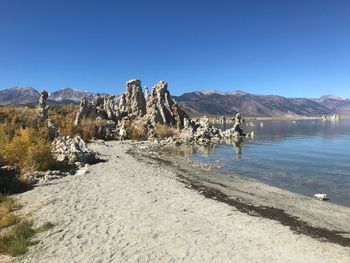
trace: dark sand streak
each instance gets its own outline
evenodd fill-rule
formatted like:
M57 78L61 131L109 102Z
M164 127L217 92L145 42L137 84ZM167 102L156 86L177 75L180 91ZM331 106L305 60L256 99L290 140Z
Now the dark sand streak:
M343 232L332 230L325 228L315 227L302 220L297 217L287 214L285 210L266 206L257 206L244 202L238 198L232 197L213 187L209 187L201 183L201 181L196 179L185 169L177 166L176 164L169 160L163 159L161 157L153 156L149 154L140 154L139 152L129 151L128 153L140 161L147 162L149 163L149 160L152 160L159 164L165 165L174 170L179 180L180 181L185 184L186 188L194 190L198 192L205 197L224 203L235 208L241 212L253 216L257 216L274 220L285 226L287 226L294 232L298 234L303 234L321 241L330 242L346 247L350 247L350 239L341 235L345 233L347 234L350 232ZM217 182L219 186L227 188L227 186ZM212 185L217 183L210 182Z

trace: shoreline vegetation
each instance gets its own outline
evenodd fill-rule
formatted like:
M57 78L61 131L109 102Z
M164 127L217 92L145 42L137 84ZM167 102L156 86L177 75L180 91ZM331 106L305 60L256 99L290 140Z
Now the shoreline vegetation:
M87 248L98 249L93 241L93 231L86 232L84 228L91 228L94 214L85 212L96 209L101 212L98 217L101 221L94 221L93 226L103 231L111 230L114 234L99 235L98 243L106 238L117 238L117 245L109 240L112 260L123 259L129 244L122 244L124 239L103 223L111 223L104 217L110 208L111 218L124 216L136 225L140 224L128 214L128 205L134 205L134 213L140 212L146 218L152 215L143 210L142 195L128 192L127 185L131 186L134 179L139 181L138 190L143 192L142 186L149 179L160 185L162 195L152 194L153 201L149 204L156 209L155 213L168 213L166 208L157 206L157 199L170 198L168 206L183 209L170 216L182 217L187 208L180 208L185 198L196 200L198 207L204 202L210 202L209 209L234 213L243 223L256 217L282 225L285 238L292 236L291 251L302 251L301 244L319 249L317 256L333 256L334 251L339 250L337 257L341 263L344 255L349 255L350 239L349 226L350 209L304 197L235 176L228 179L218 175L216 171L205 171L199 167L195 168L178 156L166 150L167 146L206 145L222 142L233 143L244 139L254 140L254 133L244 134L241 128L242 120L239 114L227 120L234 124L233 128L221 130L212 126L211 122L227 121L221 117L206 117L190 118L176 102L172 100L165 80L156 84L151 92L146 89L144 94L139 80L129 80L126 85L126 92L121 94L119 103L114 96L99 96L90 101L83 97L79 106L71 105L59 105L51 106L47 104L48 92L42 91L37 107L13 106L0 107L0 221L0 253L14 256L23 255L31 244L36 244L28 257L24 257L25 262L61 261L69 256L89 262ZM130 237L132 230L127 222L119 227L130 232L123 233L141 250L150 248L137 242L159 242L160 234L154 232L159 226L161 234L166 231L167 223L160 219L160 226L150 221L151 229L141 224L139 229L142 233L144 227L158 237L150 239L146 236L141 240ZM62 242L65 238L69 229L76 235L72 246L81 245L74 251L65 251ZM242 259L244 249L234 256L234 247L225 244L223 250L228 258ZM173 231L173 239L184 234L185 226L182 221ZM278 117L270 118L244 117L245 121L282 119ZM159 252L161 260L167 258L161 246L158 251L152 251L151 258ZM50 234L43 235L44 241L34 241L35 235L45 231ZM196 216L201 216L203 220L211 220L210 214L205 216L200 208ZM85 242L90 242L86 249L76 236L85 236ZM105 202L123 203L122 210ZM204 260L205 254L196 255L188 251L195 259ZM82 224L74 224L79 213L82 217ZM105 181L109 175L115 184L110 186ZM282 252L269 247L272 256ZM168 194L170 188L177 192L179 197ZM140 173L150 165L146 178ZM252 261L261 256L267 256L252 253ZM143 255L140 250L140 258L143 262L149 255ZM113 176L121 179L126 185L120 184ZM251 235L254 230L253 225L248 224ZM216 246L226 240L218 238ZM95 203L90 205L86 200L94 199ZM179 252L172 250L175 258L179 256ZM52 248L57 244L63 251ZM300 243L296 242L301 237L306 240ZM184 239L192 243L190 235ZM270 244L258 243L262 248ZM100 259L108 260L103 255L99 254ZM271 229L271 222L266 225L267 229ZM122 188L122 196L116 192ZM123 167L124 158L128 167ZM106 191L111 187L111 196ZM240 225L231 225L234 230ZM219 203L230 207L222 208ZM209 224L202 222L205 229ZM299 117L304 120L313 117ZM224 220L221 215L215 219ZM215 255L208 252L214 260ZM290 120L298 119L294 115ZM212 230L213 235L220 234ZM245 233L240 229L243 238ZM132 173L130 178L124 177ZM200 233L204 235L203 228Z

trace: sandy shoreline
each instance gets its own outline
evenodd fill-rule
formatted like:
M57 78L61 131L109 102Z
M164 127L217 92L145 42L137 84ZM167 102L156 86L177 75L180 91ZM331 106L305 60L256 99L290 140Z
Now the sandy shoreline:
M99 152L106 161L89 167L88 173L64 178L36 188L31 191L18 195L21 202L25 204L25 212L31 213L34 223L39 225L47 221L57 223L54 228L38 236L40 242L19 262L350 262L350 234L345 232L350 232L350 208L321 202L249 180L232 177L217 176L190 166L183 160L169 156L163 157L149 155L146 151L137 150L128 142L107 142L103 144L91 144L91 148Z

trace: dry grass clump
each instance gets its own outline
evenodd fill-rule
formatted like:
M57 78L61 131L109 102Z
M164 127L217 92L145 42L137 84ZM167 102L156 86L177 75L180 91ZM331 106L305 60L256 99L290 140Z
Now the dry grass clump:
M13 214L13 211L17 210L19 206L16 203L14 199L8 196L0 194L0 228L1 232L0 239L0 253L4 254L8 254L12 256L16 256L25 253L28 245L28 240L34 233L30 223L26 221L22 221L17 215Z
M21 218L13 213L15 211L20 208L14 199L8 196L0 194L0 254L7 254L12 256L16 256L21 255L27 252L29 246L34 244L31 240L35 233L43 232L46 231L54 226L52 223L48 222L45 223L41 226L35 229L33 228L33 224L29 221Z
M71 136L77 135L78 132L74 124L75 117L78 110L78 106L76 105L62 105L58 106L50 106L49 114L49 118L53 121L57 123L60 131L60 134L66 136L68 135Z
M10 213L17 209L16 208L14 199L1 194L0 195L0 230L7 227L17 223L18 221L17 217L14 215Z
M29 239L35 234L35 230L32 227L32 223L28 221L24 221L19 223L10 229L7 234L4 235L0 237L0 253L15 256L21 255L27 252L28 248L32 243Z
M2 194L0 194L0 230L7 227L15 224L19 222L18 217L12 214L12 212L20 208L20 206L16 203L14 199Z
M177 137L179 135L179 131L177 129L164 124L157 124L154 129L155 134L157 138Z
M147 137L147 132L146 128L142 127L137 127L133 125L130 125L126 130L127 134L127 138L133 140L145 140Z
M98 124L96 120L90 119L83 119L78 126L73 127L72 132L74 133L71 135L80 135L83 140L88 141L97 136Z
M50 222L47 222L45 223L41 226L35 229L35 232L38 233L44 232L47 231L55 226L54 224Z
M8 227L17 223L18 222L18 218L15 215L11 214L5 214L1 215L0 213L0 229Z
M125 120L124 123L124 127L126 131L126 133L127 139L136 140L143 140L147 139L147 129L145 128L143 120L139 119L135 119L131 120Z

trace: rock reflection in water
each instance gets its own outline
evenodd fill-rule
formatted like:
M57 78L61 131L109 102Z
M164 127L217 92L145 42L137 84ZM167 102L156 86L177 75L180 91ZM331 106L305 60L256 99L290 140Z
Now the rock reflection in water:
M241 159L242 151L242 146L241 148L242 140L240 140L233 143L233 144L235 148L236 156L237 159Z
M201 145L202 144L185 144L177 146L169 146L162 149L161 151L168 154L173 154L182 157L190 159L194 155L198 155L204 158L210 157L211 153L216 150L220 150L220 146L225 145L231 145L234 150L231 159L235 160L237 159L241 159L242 155L242 149L245 139L247 143L251 141L246 138L244 139L240 138L238 139L231 139L221 140L220 142Z
M332 202L350 206L350 151L350 120L342 119L336 121L304 120L299 120L294 123L290 120L281 121L273 120L266 120L262 126L257 120L254 126L244 127L248 132L252 131L256 132L256 136L252 142L246 138L242 141L223 141L214 147L209 148L204 156L199 151L195 151L191 158L197 162L210 163L220 159L222 166L221 171L228 175L239 173L242 177L247 177L313 197L314 192L323 192L327 194Z

